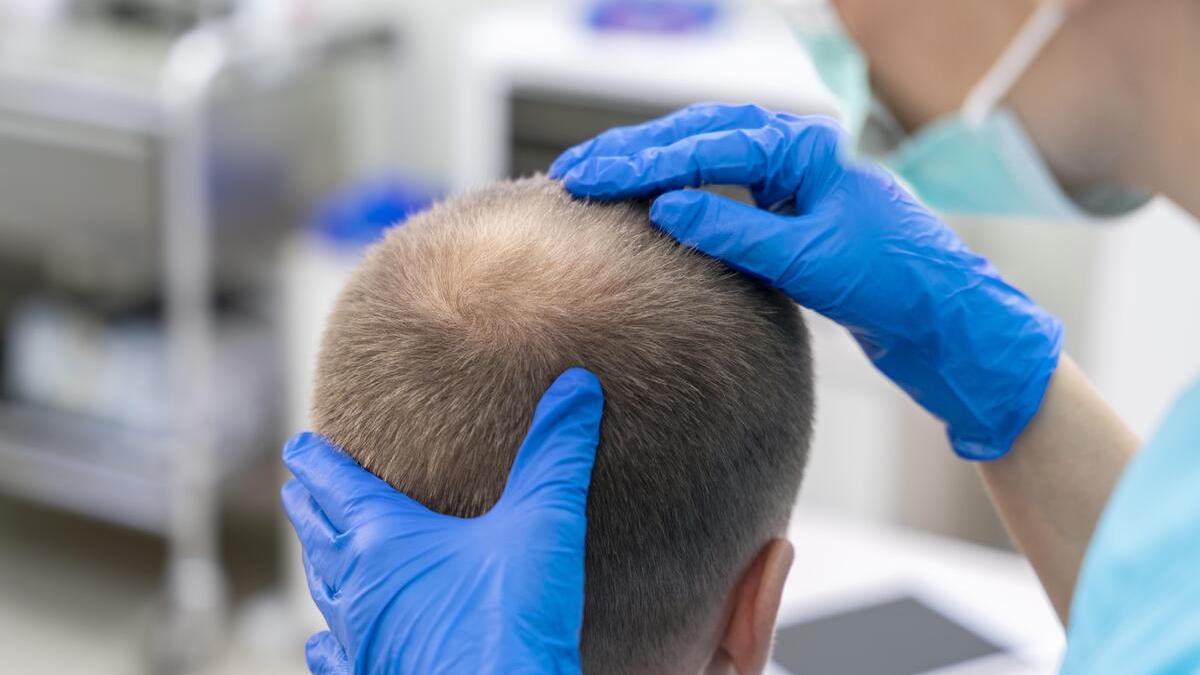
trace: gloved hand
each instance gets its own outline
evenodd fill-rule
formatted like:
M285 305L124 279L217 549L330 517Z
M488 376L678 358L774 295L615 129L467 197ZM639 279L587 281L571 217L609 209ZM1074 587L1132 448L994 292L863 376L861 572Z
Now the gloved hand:
M649 216L670 235L788 293L794 300L846 326L875 365L933 414L945 421L954 450L967 459L994 459L1004 454L1038 409L1061 348L1062 327L1057 320L1001 278L989 262L968 250L953 232L880 169L851 163L845 156L843 135L830 119L773 113L754 106L699 104L640 126L613 129L564 153L549 171L576 195L608 200L658 195ZM748 185L760 209L700 191L679 189L706 184Z
M539 403L500 500L487 514L469 520L434 513L361 468L349 457L308 432L294 437L284 449L284 461L295 476L282 490L284 506L302 542L310 592L331 629L310 638L306 651L312 673L577 673L580 669L579 643L584 599L585 508L603 404L600 384L592 373L573 367L551 385Z

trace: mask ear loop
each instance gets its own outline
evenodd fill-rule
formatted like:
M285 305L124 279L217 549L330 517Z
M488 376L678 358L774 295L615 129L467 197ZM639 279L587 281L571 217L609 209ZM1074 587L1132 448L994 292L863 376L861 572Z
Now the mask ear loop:
M967 93L961 111L962 118L969 128L978 128L985 121L1002 98L1007 95L1015 83L1026 71L1032 62L1064 23L1068 10L1063 0L1042 0L1020 29L1015 37L977 84Z

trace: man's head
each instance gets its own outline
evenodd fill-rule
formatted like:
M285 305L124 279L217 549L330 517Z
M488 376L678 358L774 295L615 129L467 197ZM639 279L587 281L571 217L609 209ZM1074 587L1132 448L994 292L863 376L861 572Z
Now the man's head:
M811 429L813 388L807 335L796 307L786 297L668 239L649 224L645 203L599 204L574 200L552 181L538 178L498 185L437 206L390 233L368 256L346 288L329 322L318 364L313 414L315 429L385 480L436 511L466 517L482 515L498 500L537 401L556 376L571 366L583 366L600 377L606 404L587 510L586 594L582 646L585 669L596 673L690 668L722 654L739 665L764 660L791 548L773 539L785 526L804 467Z

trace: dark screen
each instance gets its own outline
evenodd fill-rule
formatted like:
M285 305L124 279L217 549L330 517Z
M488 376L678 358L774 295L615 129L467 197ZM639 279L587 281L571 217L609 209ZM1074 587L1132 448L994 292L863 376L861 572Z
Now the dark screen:
M773 658L777 663L796 675L913 675L1001 652L1001 648L970 631L912 597L901 598L781 627L778 631Z

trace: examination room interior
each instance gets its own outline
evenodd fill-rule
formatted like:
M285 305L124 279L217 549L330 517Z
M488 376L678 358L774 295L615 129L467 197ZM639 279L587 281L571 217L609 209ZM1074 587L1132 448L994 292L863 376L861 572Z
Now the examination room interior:
M25 674L304 673L304 639L323 624L307 593L298 545L279 505L280 447L293 432L307 427L313 365L327 311L364 251L382 232L437 200L494 180L543 172L561 151L610 127L636 123L698 101L754 102L777 111L837 115L841 112L776 5L803 1L684 0L654 21L633 9L651 0L0 0L0 643L7 646L0 671ZM1064 646L1061 628L1031 569L1015 552L972 467L949 454L942 428L876 372L844 330L807 311L816 364L817 412L810 464L788 534L798 551L780 614L772 673L834 673L845 658L860 658L861 673L1053 673ZM1200 361L1188 337L1200 331L1200 315L1176 309L1200 305L1200 235L1169 202L1156 200L1132 215L1103 225L956 217L949 221L965 240L1065 323L1067 348L1136 433L1147 434Z

